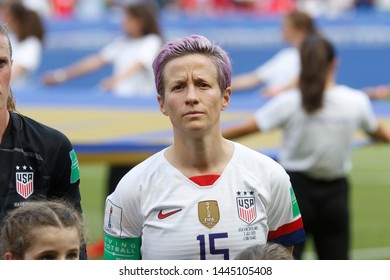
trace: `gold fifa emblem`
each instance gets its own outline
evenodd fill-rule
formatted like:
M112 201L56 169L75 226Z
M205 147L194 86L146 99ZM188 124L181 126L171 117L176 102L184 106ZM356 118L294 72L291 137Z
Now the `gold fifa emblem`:
M204 201L198 202L198 217L200 222L205 226L210 229L216 225L219 222L220 216L218 205L217 201L213 200L207 200L209 201Z

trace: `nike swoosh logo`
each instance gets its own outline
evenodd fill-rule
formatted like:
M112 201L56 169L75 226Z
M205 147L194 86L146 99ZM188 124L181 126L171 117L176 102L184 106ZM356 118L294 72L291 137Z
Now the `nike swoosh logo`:
M170 211L172 212L163 213L162 210L159 211L158 216L159 219L164 219L181 211L183 209L177 209L179 210Z

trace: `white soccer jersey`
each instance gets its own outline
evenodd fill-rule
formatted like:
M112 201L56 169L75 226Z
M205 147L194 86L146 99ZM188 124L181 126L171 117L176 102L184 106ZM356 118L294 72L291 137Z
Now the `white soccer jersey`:
M262 244L272 240L287 246L291 246L304 240L305 236L300 214L288 176L279 164L267 157L235 142L235 150L232 158L221 175L210 175L187 178L167 161L164 155L164 150L154 155L134 168L122 178L116 189L106 200L104 230L106 235L117 238L142 238L141 253L143 259L233 259L243 249L254 244ZM118 259L125 258L122 254L127 248L116 248L110 244L106 244L106 249Z
M263 132L279 127L283 129L283 141L279 161L286 170L304 172L312 177L323 179L332 179L345 176L351 170L351 154L353 137L355 132L360 129L368 133L375 132L378 124L368 97L362 92L342 85L338 85L324 93L323 108L312 114L307 114L301 105L301 96L299 90L292 90L274 98L267 104L256 111L255 118L258 126Z

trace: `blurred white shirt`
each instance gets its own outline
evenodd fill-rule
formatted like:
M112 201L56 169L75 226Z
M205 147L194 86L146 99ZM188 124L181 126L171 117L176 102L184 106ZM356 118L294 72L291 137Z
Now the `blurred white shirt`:
M27 81L29 76L35 72L41 64L42 56L43 46L41 42L38 38L31 36L22 41L17 41L14 37L10 35L10 38L13 52L12 56L13 62L13 66L18 65L24 68L26 72L18 77L12 77L12 86L19 86L24 85Z
M47 18L51 16L52 14L51 8L50 4L48 0L22 0L23 4L28 8L35 11L41 16Z
M141 38L136 38L120 37L102 49L101 55L106 62L113 64L113 71L114 75L127 70L134 63L140 62L144 65L144 69L138 72L126 80L117 85L113 92L117 95L125 97L138 95L139 96L153 95L156 91L154 83L154 76L152 66L154 56L162 45L162 41L160 37L154 34L150 34Z
M256 73L261 80L261 81L265 83L267 87L277 87L284 86L288 84L298 77L300 70L300 61L299 52L296 48L292 47L288 47L281 50L275 55L270 59L256 69Z
M333 179L343 177L348 174L352 166L351 155L355 133L360 130L370 133L374 133L378 127L378 123L373 111L370 101L366 94L362 92L343 85L338 85L324 93L323 107L314 113L310 114L306 113L301 103L301 94L297 89L284 93L274 98L268 103L256 111L255 118L258 127L263 131L267 131L277 128L281 128L283 132L283 137L281 151L279 157L279 162L286 170L302 172L314 178L325 179Z

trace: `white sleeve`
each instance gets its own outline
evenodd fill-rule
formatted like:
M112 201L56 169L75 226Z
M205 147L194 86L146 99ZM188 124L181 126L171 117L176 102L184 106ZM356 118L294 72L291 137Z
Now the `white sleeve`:
M271 193L270 204L268 210L268 219L269 217L268 225L269 227L268 240L282 244L286 246L292 246L305 240L305 234L302 221L302 217L299 208L288 174L280 167L273 175L271 179Z
M14 63L21 66L27 70L31 72L36 70L40 65L41 61L42 47L41 42L36 38L28 38L24 41L19 43L17 50L13 55Z
M142 50L140 50L139 55L137 59L138 61L142 62L145 67L152 67L152 64L156 53L157 53L160 48L162 43L161 40L158 36L154 35L149 35L145 40L145 41L142 47Z
M268 211L269 221L269 227L270 231L274 231L283 225L292 222L292 213L291 209L292 201L291 203L290 189L291 185L288 174L282 170L278 170L271 179L271 196L270 203Z
M282 61L282 57L280 52L279 52L272 57L263 64L256 68L255 72L256 74L262 81L267 82L272 79L274 75L277 75L278 70L280 67Z
M373 133L377 130L378 126L378 122L372 107L370 99L363 93L360 95L362 96L361 117L360 127L366 132L369 133Z
M269 131L275 128L281 127L290 117L297 101L296 98L287 92L275 97L259 109L254 113L254 117L258 128L262 131Z
M125 175L119 183L113 193L107 197L105 206L104 223L104 229L105 233L111 236L121 238L131 238L140 237L142 232L142 219L140 203L140 188L136 185L138 181L134 177L131 171Z
M115 39L115 40L108 44L100 51L100 55L103 59L105 61L109 63L112 63L118 54L118 53L122 51L123 42L123 38L122 37Z

